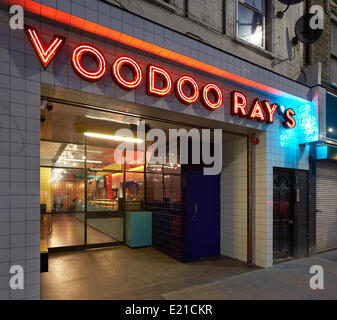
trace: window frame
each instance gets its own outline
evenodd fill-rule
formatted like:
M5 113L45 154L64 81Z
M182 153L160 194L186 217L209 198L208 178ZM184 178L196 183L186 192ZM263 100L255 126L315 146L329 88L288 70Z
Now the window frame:
M168 2L167 2L164 0L146 0L151 3L162 7L172 12L175 12L176 10L175 4L175 0L168 0Z
M330 84L335 87L337 87L337 71L336 72L335 79L336 79L335 81L331 80L333 79L332 74L332 65L334 62L337 66L337 53L334 53L332 50L332 33L331 31L330 39L331 43L330 50L330 60L331 58L330 67ZM331 20L331 30L333 25L336 29L336 33L337 31L337 20L333 18ZM337 45L337 39L336 41L336 47Z
M261 49L267 50L266 47L266 36L265 32L266 28L266 1L262 0L262 11L251 5L244 0L236 0L236 5L235 26L235 34L236 38L241 40L253 46L255 46ZM251 42L242 37L239 36L239 6L240 4L250 10L256 13L261 14L262 14L263 20L262 25L263 31L262 44L261 46L257 44Z

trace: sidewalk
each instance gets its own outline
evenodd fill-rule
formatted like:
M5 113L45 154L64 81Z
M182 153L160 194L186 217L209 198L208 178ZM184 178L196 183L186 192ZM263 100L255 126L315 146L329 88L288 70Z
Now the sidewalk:
M41 274L41 299L116 299L120 300L139 299L163 299L163 294L178 291L184 288L198 286L236 275L254 271L244 263L227 257L215 257L189 263L181 263L150 247L144 248L131 249L125 246L118 246L109 248L61 253L49 254L49 271Z
M337 299L337 250L330 252L319 254L312 257L295 260L277 265L270 269L264 269L238 275L202 285L194 286L168 293L162 295L166 299L193 300L203 299L212 300L235 299L274 299L278 300L291 299ZM309 285L310 278L313 276L309 272L311 265L319 265L323 267L324 271L324 290L312 290Z

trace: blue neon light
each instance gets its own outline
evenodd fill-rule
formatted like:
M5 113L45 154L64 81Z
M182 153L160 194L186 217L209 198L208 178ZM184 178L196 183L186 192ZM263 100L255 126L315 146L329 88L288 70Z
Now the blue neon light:
M310 102L303 104L304 103L299 104L295 102L287 103L296 111L295 119L297 123L296 127L293 129L282 129L280 133L280 143L282 147L292 144L303 144L318 141L319 132L317 115L315 113L315 109L314 104ZM279 106L279 111L282 115L287 107L281 107L288 104L285 103Z
M287 145L293 140L295 135L294 130L295 129L284 129L286 128L282 129L282 134L280 136L280 143L282 147L286 146Z
M317 118L313 113L312 107L308 104L301 106L299 113L299 120L298 124L303 131L305 136L305 140L306 142L310 142L317 141L318 139L318 122Z

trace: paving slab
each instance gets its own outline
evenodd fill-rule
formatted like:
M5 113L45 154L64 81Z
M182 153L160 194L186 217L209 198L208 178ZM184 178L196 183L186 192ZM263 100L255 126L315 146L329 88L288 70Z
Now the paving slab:
M133 249L123 246L83 251L49 254L49 272L41 274L41 299L144 299L148 300L155 299L164 299L163 294L195 285L200 285L242 273L249 272L253 270L244 263L237 260L225 257L208 258L189 263L181 263L152 248L141 248Z
M233 299L237 300L246 299L254 300L258 299L277 300L292 300L311 299L316 300L320 299L337 300L337 250L321 254L312 257L299 259L276 265L269 269L263 269L226 278L202 285L189 287L162 295L166 299L170 299L187 300L191 299L196 300L202 299L213 300L228 300ZM312 276L309 271L312 265L319 265L323 267L324 271L324 290L315 290L311 289L309 283Z

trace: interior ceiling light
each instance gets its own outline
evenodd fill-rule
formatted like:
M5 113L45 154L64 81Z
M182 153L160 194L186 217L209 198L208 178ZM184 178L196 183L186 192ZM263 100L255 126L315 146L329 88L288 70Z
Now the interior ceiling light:
M83 162L85 161L84 150L79 149L78 150L77 145L68 144L67 146L57 160L56 163L62 162L65 164L67 161L72 162ZM88 160L87 159L87 163L102 163L102 161ZM88 150L87 151L87 152L98 153L102 153L102 151ZM77 155L74 160L74 154ZM80 157L84 158L82 159L76 159Z
M123 124L130 124L129 122L118 120L108 118L100 117L93 116L89 115L84 116L91 119L106 121L118 123Z
M138 143L142 143L145 141L141 139L123 136L110 135L97 133L89 132L84 132L84 135L88 137L103 139L117 141L131 142Z
M87 148L86 152L89 153L103 154L102 153L102 151L94 150L88 150ZM82 151L82 149L78 149L75 151L73 152L84 153L85 153L85 152L84 148Z
M85 160L83 159L62 159L62 161L66 161L77 162L85 162ZM90 160L86 160L87 163L102 163L102 161Z

